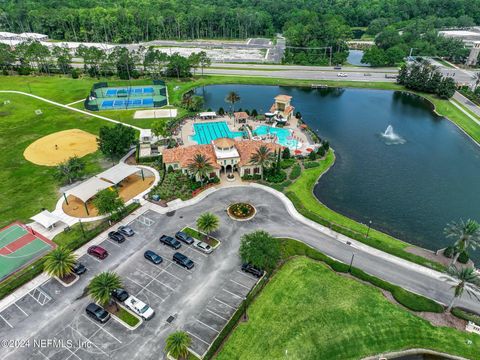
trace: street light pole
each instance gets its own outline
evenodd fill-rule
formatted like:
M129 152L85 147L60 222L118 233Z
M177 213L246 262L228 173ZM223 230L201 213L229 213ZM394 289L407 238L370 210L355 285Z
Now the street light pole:
M85 233L83 226L83 225L80 219L79 218L79 222L82 233L84 239L86 238Z
M368 238L370 229L372 224L372 222L373 221L369 220L368 225L368 227L365 238Z
M350 262L348 272L351 273L352 266L353 264L355 254L353 252L352 255L351 260Z

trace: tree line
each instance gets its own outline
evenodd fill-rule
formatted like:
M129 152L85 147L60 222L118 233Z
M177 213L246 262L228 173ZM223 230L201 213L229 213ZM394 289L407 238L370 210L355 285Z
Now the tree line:
M169 55L152 46L148 48L141 46L135 50L130 50L125 47L118 46L109 51L91 46L80 45L73 54L66 46L54 46L50 48L37 41L21 42L14 47L0 43L0 68L5 76L14 71L21 75L27 75L32 73L51 74L57 73L70 74L74 77L79 77L79 69L72 66L75 57L83 59L83 71L91 77L105 77L115 75L122 79L136 78L145 75L155 78L163 76L182 78L192 76L192 71L196 73L197 69L201 69L202 73L204 68L210 66L211 60L204 51L193 53L186 57L176 53Z
M408 65L403 65L400 70L397 80L399 84L404 85L407 89L411 89L417 91L435 94L441 98L448 99L452 97L456 90L456 83L452 77L444 77L436 68L426 61L421 62L423 63L415 63Z
M372 63L389 65L399 61L401 55L406 56L410 48L416 48L416 55L435 55L458 59L465 56L462 44L449 41L444 41L434 36L437 29L447 27L468 27L480 23L480 0L457 0L453 2L445 0L380 0L373 3L368 0L294 0L287 2L272 0L151 0L127 0L120 2L112 0L39 0L34 2L7 0L0 5L0 29L15 32L31 31L48 34L52 39L88 42L132 43L150 41L156 39L179 39L220 38L241 39L258 36L273 37L275 33L282 33L286 36L288 48L284 59L285 63L318 64L341 63L346 60L347 52L346 40L354 37L351 27L367 27L366 35L379 37L375 49L369 55Z

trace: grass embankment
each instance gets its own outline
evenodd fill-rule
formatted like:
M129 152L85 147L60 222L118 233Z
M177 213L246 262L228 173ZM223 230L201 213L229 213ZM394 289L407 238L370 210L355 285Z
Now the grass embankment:
M370 230L368 238L364 238L368 227L330 209L319 201L313 194L313 189L320 176L332 166L335 160L334 152L331 149L327 154L325 160L320 161L320 166L308 169L301 172L301 176L292 184L285 188L284 192L289 198L300 213L311 220L332 228L334 230L376 248L416 263L432 267L439 270L443 269L441 265L431 262L424 258L405 251L409 244L374 229Z
M388 301L378 289L362 284L355 280L338 275L321 263L301 257L288 261L274 276L248 310L248 322L239 324L218 355L216 359L281 359L285 358L298 359L359 359L366 356L397 350L413 348L426 348L467 357L473 359L479 359L480 336L460 332L450 328L433 326L428 322ZM468 345L466 340L471 340L472 344Z

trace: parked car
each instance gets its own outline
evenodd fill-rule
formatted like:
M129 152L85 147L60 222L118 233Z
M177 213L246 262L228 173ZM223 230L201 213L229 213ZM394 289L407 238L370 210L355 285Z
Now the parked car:
M117 300L121 302L123 302L129 297L129 293L125 290L121 288L118 288L112 291L112 296Z
M180 231L175 234L175 238L189 245L190 245L194 242L193 238L185 233L185 232Z
M161 256L150 250L147 250L144 254L145 259L146 259L151 262L158 265L158 264L162 263L163 260Z
M97 321L104 323L110 319L110 315L105 309L98 305L94 303L90 303L86 308L86 311L87 315L91 317Z
M162 235L160 238L160 243L161 243L170 247L176 250L180 248L181 247L181 243L177 240L172 237L166 235Z
M372 74L370 73L364 73L364 76L372 76Z
M246 263L244 263L241 268L243 272L249 273L259 278L262 277L264 272L250 264Z
M341 70L343 68L339 65L337 65L333 67L335 68L333 69L337 70Z
M124 304L127 308L131 310L145 320L149 320L150 319L154 316L155 312L154 311L149 305L145 303L133 296L129 296L125 301Z
M180 265L180 266L184 267L188 269L192 269L194 266L194 262L185 255L178 252L176 252L173 256L173 261Z
M97 245L93 245L88 248L87 253L91 255L100 259L105 259L108 255L108 254L107 250Z
M112 240L118 243L121 243L125 241L125 236L123 235L119 232L115 231L112 231L108 233L108 237Z
M81 263L80 262L76 262L73 267L72 270L76 275L80 275L86 272L87 268Z
M133 229L129 226L120 226L117 231L123 235L126 236L130 237L134 235L135 233Z
M213 248L208 244L204 242L200 241L196 243L195 244L194 246L201 251L208 254L212 252L213 250Z

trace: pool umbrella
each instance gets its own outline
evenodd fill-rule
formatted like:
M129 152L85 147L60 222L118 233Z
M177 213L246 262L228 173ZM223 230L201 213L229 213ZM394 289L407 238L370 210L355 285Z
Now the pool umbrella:
M302 153L302 151L300 150L296 150L294 151L295 155L298 155Z
M306 148L307 153L308 152L312 152L314 150L311 148Z

